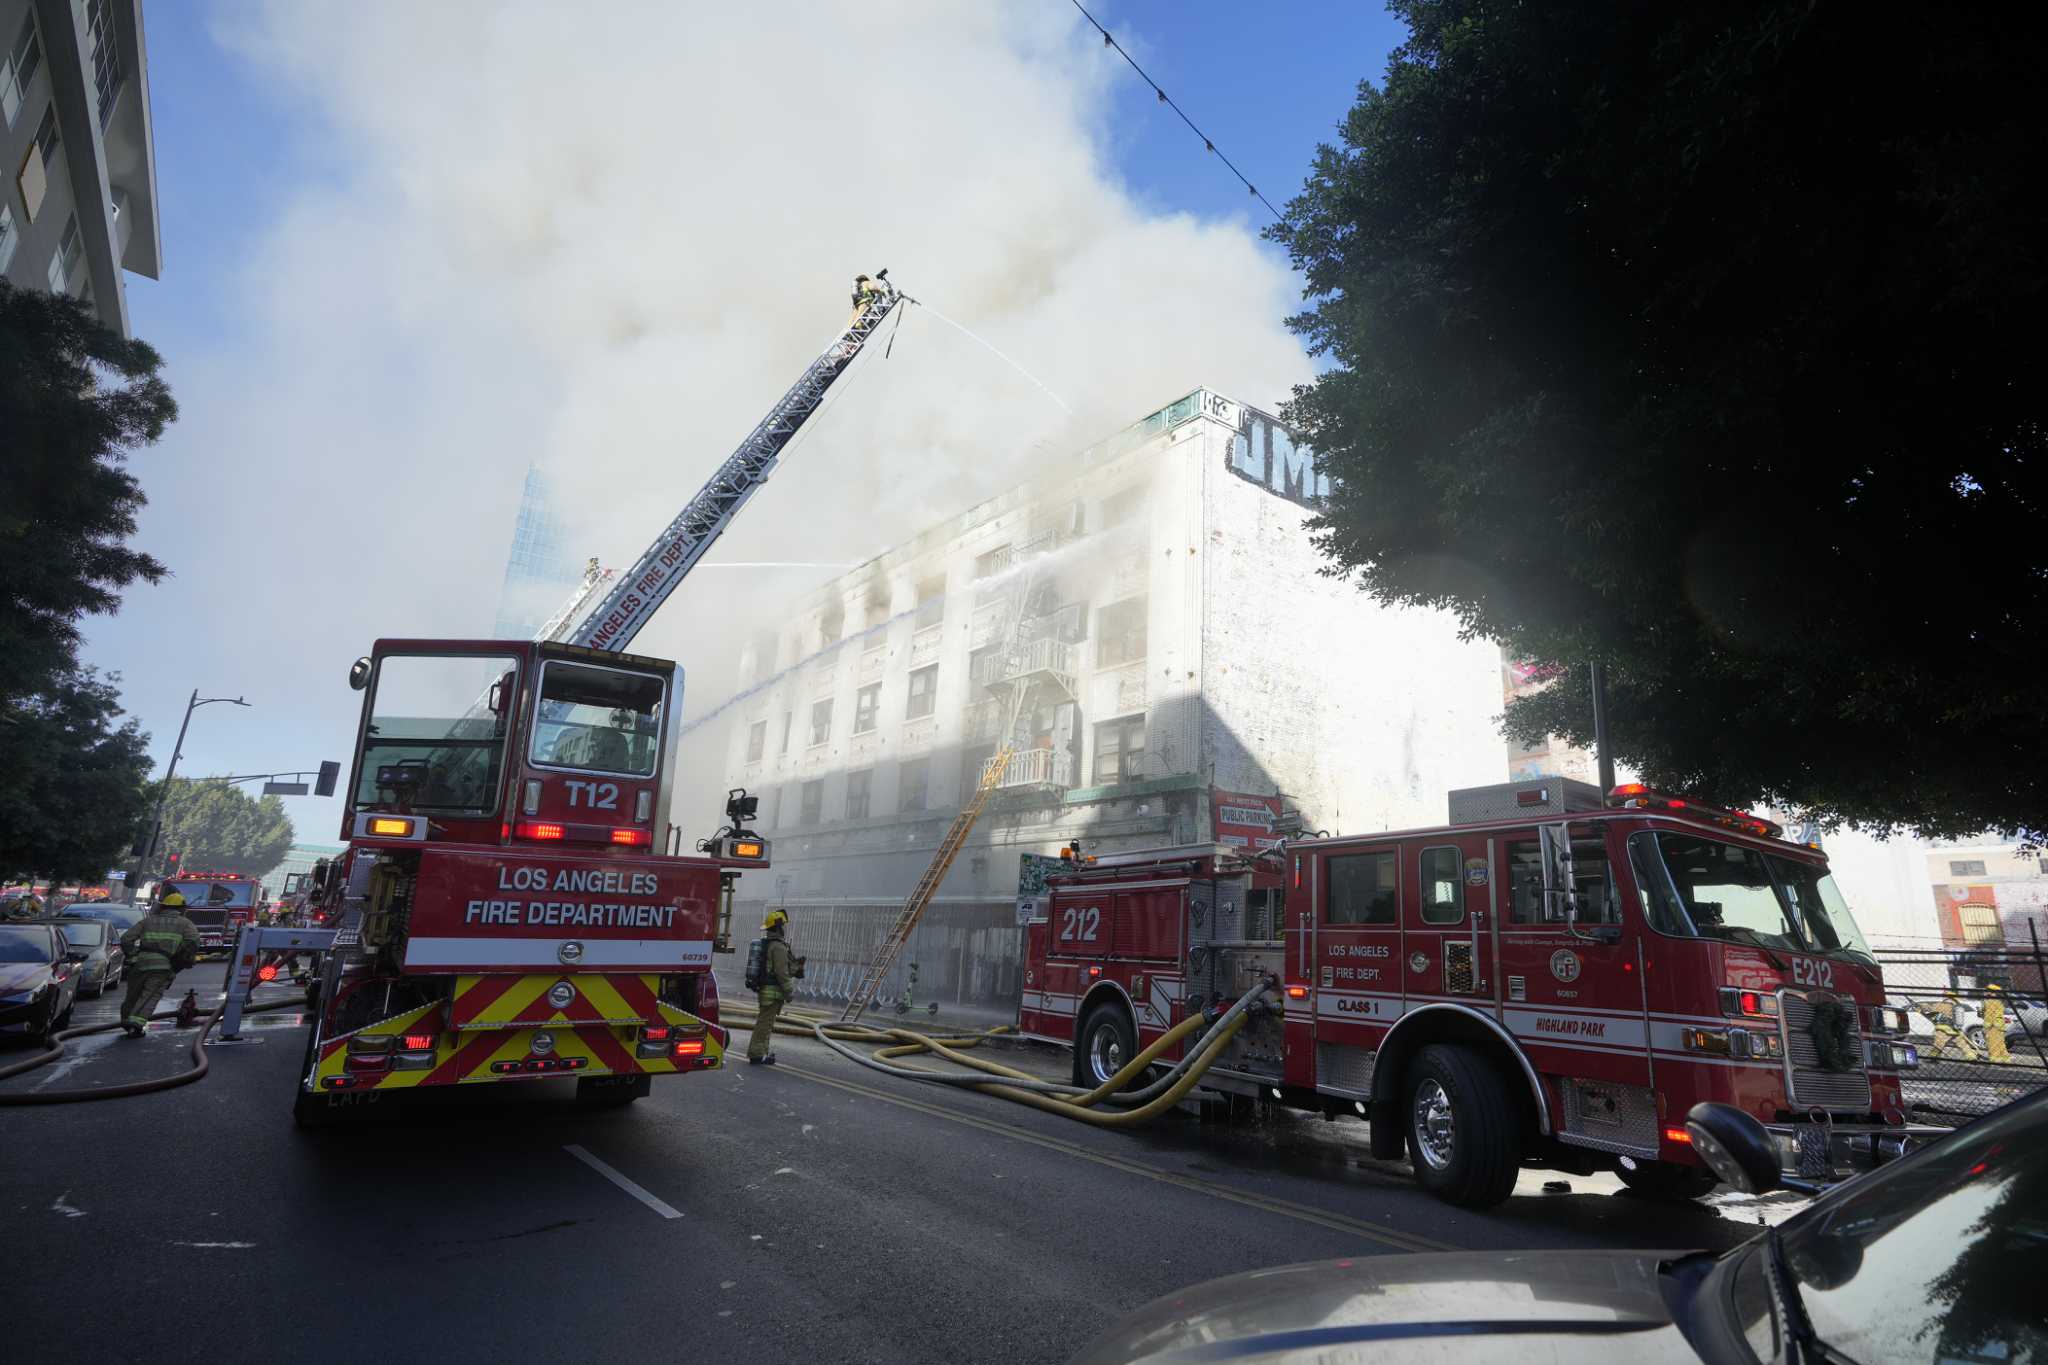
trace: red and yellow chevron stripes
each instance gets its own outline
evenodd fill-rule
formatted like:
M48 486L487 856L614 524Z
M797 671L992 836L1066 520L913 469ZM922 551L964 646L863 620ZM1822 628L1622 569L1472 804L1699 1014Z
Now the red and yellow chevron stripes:
M578 974L518 976L495 974L458 976L451 1001L450 1026L459 1031L483 1028L599 1024L638 1024L659 1019L658 978L651 975L614 975ZM547 998L556 986L565 984L576 993L567 1005L557 1007Z
M726 1030L655 998L653 977L570 977L580 989L576 1000L559 1009L546 1002L546 991L564 977L553 975L461 977L454 1000L433 1002L376 1022L354 1032L322 1040L310 1087L317 1091L336 1091L331 1078L347 1077L349 1093L528 1079L629 1075L665 1075L722 1067L727 1044ZM433 1057L428 1066L368 1068L350 1065L349 1041L368 1035L390 1035L400 1044L407 1035L433 1035ZM640 1025L660 1021L704 1042L703 1054L679 1062L667 1053L649 1058L635 1055ZM503 1074L493 1071L493 1064L553 1057L582 1065L548 1072ZM469 1023L450 1030L443 1026L473 996ZM533 1048L534 1036L546 1031L553 1045L540 1053ZM645 999L646 1013L634 1013L633 1001Z

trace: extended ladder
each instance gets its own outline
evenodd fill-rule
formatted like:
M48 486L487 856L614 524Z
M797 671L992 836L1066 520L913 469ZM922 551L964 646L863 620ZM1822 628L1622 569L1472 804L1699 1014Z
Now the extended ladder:
M842 1023L855 1022L870 1004L960 852L993 791L997 788L1018 748L1017 730L1030 684L1021 677L1015 681L1001 728L1002 743L985 765L977 787L953 821L896 920L873 952L842 1014ZM1005 631L1004 659L1016 656L1034 590L1043 570L1035 567L1022 578Z
M771 473L781 455L809 418L819 410L832 383L852 365L864 346L906 297L879 276L866 302L842 334L819 355L685 508L616 583L601 603L566 636L570 643L607 651L624 650Z
M601 567L596 557L587 562L583 580L562 605L539 629L533 639L542 642L554 642L566 635L587 604L602 586L616 577L616 570Z

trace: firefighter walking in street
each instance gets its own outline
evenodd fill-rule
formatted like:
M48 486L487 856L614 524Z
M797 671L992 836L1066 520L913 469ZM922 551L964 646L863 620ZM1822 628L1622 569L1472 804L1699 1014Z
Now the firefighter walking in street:
M795 976L791 951L786 939L788 916L782 908L769 909L762 926L764 937L750 946L746 986L757 990L757 1013L747 1053L749 1065L774 1064L776 1059L771 1047L774 1025L791 993Z
M181 894L173 889L159 896L152 911L123 934L120 942L126 957L128 983L120 1020L128 1038L141 1038L152 1013L177 972L196 962L201 941L195 924L182 913L185 902Z

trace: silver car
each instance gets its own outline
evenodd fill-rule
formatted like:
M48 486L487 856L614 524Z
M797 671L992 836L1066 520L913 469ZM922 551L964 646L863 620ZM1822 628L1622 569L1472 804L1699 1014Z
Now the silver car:
M1825 1192L1800 1215L1725 1254L1556 1251L1362 1257L1261 1270L1208 1282L1153 1302L1111 1327L1075 1358L1075 1365L1200 1361L1289 1362L1483 1361L1742 1362L2040 1361L2048 1358L2048 1305L2039 1274L2048 1263L2048 1090L1983 1117L1907 1157ZM1688 1125L1696 1146L1725 1181L1756 1193L1778 1184L1778 1157L1760 1123L1724 1106L1700 1105Z
M79 965L78 993L85 997L97 997L120 982L124 974L125 955L113 926L101 919L67 915L53 921L64 935L68 945L67 957Z

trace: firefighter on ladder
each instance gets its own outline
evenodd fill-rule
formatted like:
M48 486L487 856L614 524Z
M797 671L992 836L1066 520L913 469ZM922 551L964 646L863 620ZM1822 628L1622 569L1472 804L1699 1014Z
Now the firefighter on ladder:
M886 287L882 281L888 272L884 271L880 277L871 277L865 274L856 275L851 297L852 311L849 326L859 322L864 313L884 294Z
M791 951L786 939L788 916L781 907L768 910L764 919L757 979L748 983L757 989L757 1013L747 1053L749 1065L774 1064L776 1059L771 1047L774 1025L791 993L795 976Z

